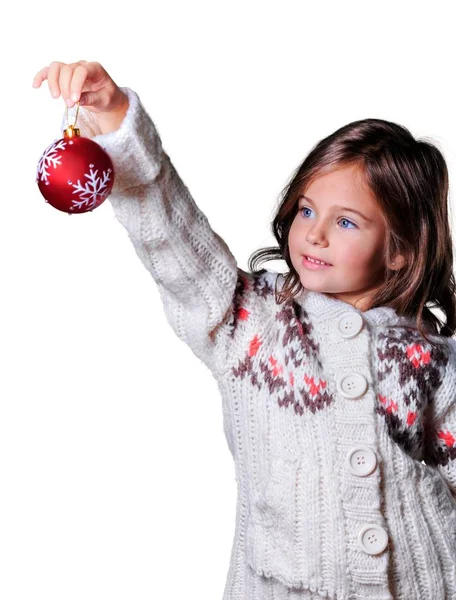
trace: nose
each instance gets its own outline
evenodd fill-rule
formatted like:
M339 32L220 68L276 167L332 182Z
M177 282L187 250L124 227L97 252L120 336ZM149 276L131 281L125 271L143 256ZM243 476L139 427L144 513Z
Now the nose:
M326 236L323 227L315 225L308 230L306 238L308 242L313 244L317 243L321 245L326 245Z

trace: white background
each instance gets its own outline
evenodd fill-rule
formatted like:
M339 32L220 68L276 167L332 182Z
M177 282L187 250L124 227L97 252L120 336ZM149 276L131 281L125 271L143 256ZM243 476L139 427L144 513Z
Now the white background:
M52 98L46 81L38 90L31 87L36 72L53 61L99 60L118 85L134 88L157 126L165 149L214 229L225 239L243 269L254 249L276 244L268 228L281 191L291 174L316 142L350 121L370 116L403 123L416 137L426 136L436 141L447 159L451 184L454 179L456 142L454 21L450 17L451 2L294 2L202 1L52 2L10 4L3 21L1 98L3 147L1 243L0 514L0 599L5 600L103 600L173 598L222 599L234 532L236 493L233 462L223 432L221 401L214 378L168 326L153 279L140 261L108 200L92 213L70 217L45 203L35 182L36 167L43 150L58 136L65 103ZM284 264L268 263L268 269L281 270Z

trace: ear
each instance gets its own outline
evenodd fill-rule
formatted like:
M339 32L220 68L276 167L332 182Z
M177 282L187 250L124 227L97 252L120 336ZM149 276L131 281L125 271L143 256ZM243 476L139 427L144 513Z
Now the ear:
M390 264L389 264L388 268L392 270L399 270L405 266L406 262L404 255L396 254L394 258Z

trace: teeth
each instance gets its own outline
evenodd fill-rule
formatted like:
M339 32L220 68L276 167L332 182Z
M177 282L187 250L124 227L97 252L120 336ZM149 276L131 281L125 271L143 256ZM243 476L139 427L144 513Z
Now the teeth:
M321 261L319 261L315 259L309 258L311 257L306 256L307 259L311 262L313 262L317 264L327 265L329 263L325 263Z

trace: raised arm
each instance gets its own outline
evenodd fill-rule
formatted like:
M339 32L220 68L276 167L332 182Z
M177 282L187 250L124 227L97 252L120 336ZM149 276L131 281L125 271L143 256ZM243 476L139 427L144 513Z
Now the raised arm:
M128 109L117 130L103 134L94 115L80 107L77 124L82 136L90 137L107 151L113 162L115 173L114 187L108 198L120 223L125 227L138 255L157 284L167 319L175 332L212 371L217 372L224 369L229 340L223 325L230 317L239 271L234 256L222 238L212 230L207 218L196 204L163 148L157 129L142 104L137 93L127 87L121 87L122 92L128 97ZM67 126L65 114L61 129Z

